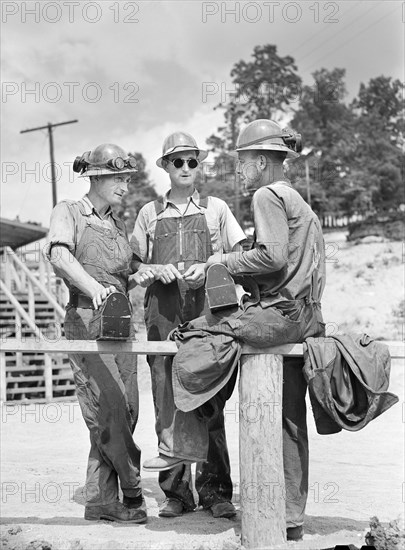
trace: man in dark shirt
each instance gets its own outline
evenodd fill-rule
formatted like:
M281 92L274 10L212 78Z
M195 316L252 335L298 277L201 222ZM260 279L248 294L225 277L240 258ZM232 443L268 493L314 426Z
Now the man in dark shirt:
M299 136L283 131L275 121L260 119L249 124L239 135L237 149L239 158L237 170L247 190L255 190L252 199L252 212L255 229L254 243L251 250L226 254L216 254L208 259L207 265L223 263L232 275L249 279L252 295L239 307L205 315L177 329L179 350L174 359L173 387L176 407L190 414L199 408L200 413L222 388L236 367L238 355L229 351L243 343L258 347L294 342L303 342L308 336L323 336L324 330L320 302L325 280L325 251L321 227L317 216L284 176L283 164L286 158L299 157ZM284 358L283 410L283 449L285 484L288 489L286 505L287 539L294 540L302 539L304 514L308 492L308 446L305 399L306 383L302 373L303 358ZM194 433L195 441L204 441L205 434L203 429ZM186 453L179 452L178 456L188 457Z

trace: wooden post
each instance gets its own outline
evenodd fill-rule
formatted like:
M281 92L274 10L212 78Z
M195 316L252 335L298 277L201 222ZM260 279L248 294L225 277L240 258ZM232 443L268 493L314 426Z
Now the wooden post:
M23 333L22 320L20 315L17 310L16 312L15 310L15 333L16 337L22 339L23 337ZM23 357L22 352L16 352L15 357L16 355L16 367L15 365L16 370L18 370L22 369L23 365Z
M239 407L240 419L240 493L242 524L242 545L246 548L271 548L286 542L286 522L282 440L282 393L283 371L281 355L259 354L242 356L241 363L239 390L240 403Z
M0 402L5 403L7 400L7 394L6 387L7 389L6 372L6 360L5 353L0 353Z
M27 279L26 284L27 282L28 294L28 313L34 322L36 322L35 313L35 297L33 285L31 281Z
M11 289L11 265L12 259L8 253L8 249L5 249L3 253L4 263L4 281L7 288Z
M52 288L52 276L50 263L48 260L46 263L45 261L46 279L46 287L49 293L53 293Z
M45 261L41 254L40 253L39 260L39 281L41 285L45 286L46 282L45 281Z
M53 393L52 360L50 354L45 354L44 359L44 368L45 390L45 397L47 402L51 401L53 397Z

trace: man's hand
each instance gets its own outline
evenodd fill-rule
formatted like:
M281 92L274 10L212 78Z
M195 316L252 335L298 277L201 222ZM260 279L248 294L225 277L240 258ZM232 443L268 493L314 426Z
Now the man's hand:
M216 264L214 263L219 263L224 265L227 266L227 259L228 255L224 253L220 252L218 252L209 257L205 265L205 270L211 265Z
M173 264L165 264L167 265L156 266L159 267L158 272L157 279L165 284L169 284L177 279L183 280L183 276L177 269Z
M204 284L205 278L205 263L200 263L198 264L194 264L188 268L188 270L183 274L183 278L190 288L195 289L199 288Z
M97 294L93 294L92 299L95 310L96 310L101 306L103 302L107 297L110 294L117 291L116 287L112 285L108 287L104 287L100 285L100 289L95 293Z
M177 279L182 279L183 277L179 271L175 268L173 264L162 265L160 264L141 264L137 272L130 277L134 282L142 287L148 287L154 282L158 280L165 284L169 284Z
M135 274L131 276L131 281L134 281L138 285L145 288L151 285L157 278L157 271L150 266L146 265L142 265L139 269Z

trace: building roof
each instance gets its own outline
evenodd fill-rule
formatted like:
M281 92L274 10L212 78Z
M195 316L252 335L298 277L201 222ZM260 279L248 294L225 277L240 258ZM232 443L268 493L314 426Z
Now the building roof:
M9 220L4 218L0 218L0 247L8 246L15 249L33 242L45 237L48 233L48 229L38 224L32 223L23 223L17 220Z

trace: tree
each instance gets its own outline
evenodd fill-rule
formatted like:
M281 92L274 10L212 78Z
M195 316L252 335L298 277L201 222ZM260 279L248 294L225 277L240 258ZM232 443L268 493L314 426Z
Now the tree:
M404 85L398 80L393 80L389 77L380 76L370 80L367 86L361 83L358 96L353 100L351 107L356 114L355 134L357 145L353 161L353 177L364 190L363 201L368 207L368 213L378 213L396 210L400 204L405 202L403 186L403 158L404 136L403 101L402 96Z
M279 57L275 45L255 46L251 61L239 61L232 67L231 76L235 88L228 101L215 107L224 109L224 124L206 142L217 155L212 174L208 173L204 179L204 191L219 195L228 202L242 222L249 218L248 201L243 199L233 173L236 163L228 154L235 148L238 127L257 118L270 118L277 120L292 114L291 127L303 135L304 151L302 157L287 164L288 177L306 200L308 193L307 179L309 174L312 207L320 215L350 215L354 213L366 214L390 211L405 203L403 192L403 159L405 126L402 94L405 87L400 81L384 76L371 79L368 85L361 83L358 95L349 105L346 101L345 68L321 69L313 73L314 82L312 86L302 86L294 60L291 56ZM299 94L298 108L295 103Z
M152 183L149 178L149 175L146 169L146 162L142 154L136 152L129 155L136 159L137 165L137 172L131 176L131 180L128 186L128 192L124 194L123 200L119 208L116 212L125 222L129 234L132 233L137 215L142 206L148 202L155 200L158 196Z
M369 117L382 122L382 125L386 132L390 134L392 141L399 146L403 145L405 122L403 115L404 102L403 95L404 85L398 80L394 80L390 77L381 76L370 80L367 87L361 82L358 96L352 103L352 107L357 110L362 118Z
M248 62L241 60L234 65L230 74L235 90L230 100L224 104L220 103L216 108L224 108L225 126L218 128L217 135L212 135L207 141L213 151L228 151L233 149L236 142L237 130L242 123L246 123L258 118L279 118L299 96L302 80L298 75L294 59L290 56L281 57L277 53L277 46L268 44L263 46L256 46L252 54L253 60Z
M235 176L236 156L228 154L235 149L238 132L241 125L258 118L279 118L290 108L290 104L298 97L302 82L297 73L297 69L293 58L289 56L282 57L277 54L277 47L273 45L255 46L252 56L253 60L248 62L241 60L234 64L230 74L235 91L226 103L221 103L216 107L224 110L224 125L218 128L216 134L210 136L207 140L210 149L217 154L214 164L204 178L202 193L215 195L226 200L237 218L242 224L250 219L249 207L250 201L239 188L239 183Z
M404 200L401 196L402 180L401 176L404 127L401 94L403 85L397 80L382 76L371 80L367 86L362 83L357 97L348 105L344 104L345 90L344 79L345 71L341 69L328 70L322 69L313 73L315 84L314 88L304 87L299 108L294 117L292 123L304 136L304 142L319 158L318 168L311 160L311 187L318 202L314 204L314 209L321 214L330 212L344 214L360 213L364 215L388 211L397 207ZM295 183L305 198L303 170L299 160L295 165L298 174L295 178Z
M328 70L324 68L313 72L314 86L303 86L299 106L291 122L294 129L302 133L304 146L310 149L313 155L308 159L312 194L314 199L312 205L315 211L321 215L328 213L349 213L353 208L353 204L350 198L354 189L350 178L351 160L356 147L356 142L353 134L354 116L350 108L345 104L344 99L347 94L344 79L346 70L339 68ZM305 168L305 158L296 160L292 167L291 179L306 199Z

